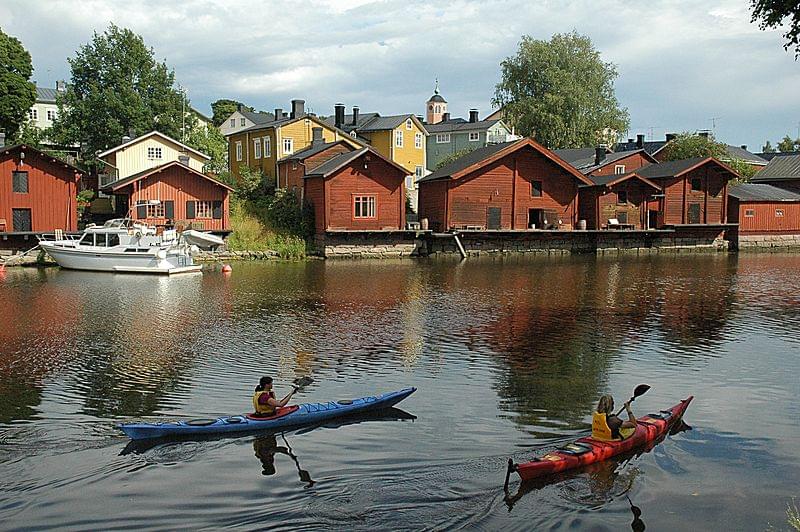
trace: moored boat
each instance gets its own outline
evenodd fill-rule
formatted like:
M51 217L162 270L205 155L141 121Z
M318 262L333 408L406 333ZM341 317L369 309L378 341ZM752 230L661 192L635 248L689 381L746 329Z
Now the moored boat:
M350 400L331 401L323 403L308 403L280 408L274 416L259 419L251 414L236 415L216 418L157 423L124 423L117 426L133 440L168 437L231 433L279 429L317 424L332 419L376 410L387 409L395 405L416 391L416 388L412 387L397 391L374 396L368 396Z

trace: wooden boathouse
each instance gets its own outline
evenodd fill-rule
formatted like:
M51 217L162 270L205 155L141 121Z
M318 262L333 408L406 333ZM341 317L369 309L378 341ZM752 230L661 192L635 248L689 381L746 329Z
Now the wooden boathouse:
M738 235L800 234L800 194L764 183L746 183L730 187L729 195L728 218L731 223L738 223Z

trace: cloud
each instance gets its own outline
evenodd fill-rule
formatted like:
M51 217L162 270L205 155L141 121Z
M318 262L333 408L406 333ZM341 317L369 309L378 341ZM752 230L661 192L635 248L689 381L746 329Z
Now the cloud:
M503 58L514 54L522 34L548 40L553 33L575 31L590 36L604 58L618 67L617 96L631 113L633 134L711 128L710 117L718 117L716 135L730 143L755 146L797 130L800 108L795 96L799 70L791 54L784 51L779 31L763 32L750 22L747 1L725 0L702 4L687 0L638 2L613 1L431 1L310 0L261 2L188 0L182 2L89 0L85 2L12 0L0 5L3 30L20 38L33 55L36 80L48 86L70 74L66 59L91 38L93 31L102 32L111 21L141 34L158 58L167 60L196 106L205 111L216 98L236 98L263 109L286 108L291 98L302 98L317 112L328 115L337 101L386 114L406 112L422 113L436 76L454 114L463 115L474 106L486 114Z

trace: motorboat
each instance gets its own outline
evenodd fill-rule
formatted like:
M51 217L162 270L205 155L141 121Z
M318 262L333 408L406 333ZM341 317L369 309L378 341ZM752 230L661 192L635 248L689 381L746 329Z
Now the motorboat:
M222 240L212 235L203 236L193 235L190 242L174 230L166 230L160 235L156 234L156 228L129 218L119 218L106 221L102 226L89 225L77 238L64 238L59 235L55 240L41 240L39 244L61 267L70 269L114 272L171 274L201 271L202 266L194 264L193 255L197 253L204 238L207 247L221 244Z

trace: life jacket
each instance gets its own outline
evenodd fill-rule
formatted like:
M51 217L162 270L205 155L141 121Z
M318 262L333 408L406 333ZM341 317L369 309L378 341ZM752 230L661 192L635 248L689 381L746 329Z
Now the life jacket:
M592 420L592 438L599 441L612 441L619 440L619 438L614 438L611 430L607 422L607 414L605 413L594 412Z
M253 405L255 413L261 415L270 415L275 413L276 409L274 406L267 404L261 404L259 401L262 395L267 394L269 398L275 398L275 393L272 391L260 390L262 391L256 391L253 396Z

